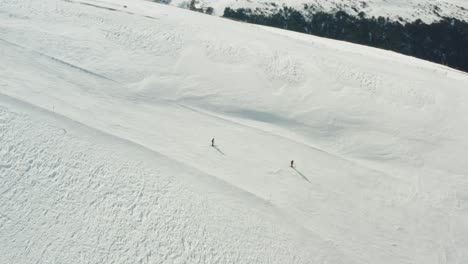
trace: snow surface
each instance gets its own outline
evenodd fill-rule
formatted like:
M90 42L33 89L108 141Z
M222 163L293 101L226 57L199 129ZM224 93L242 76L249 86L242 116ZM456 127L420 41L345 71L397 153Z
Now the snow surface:
M468 263L468 138L468 75L443 66L390 52L276 29L240 23L145 1L44 1L0 0L0 231L0 263L403 263ZM210 146L212 136L216 138L216 148ZM288 168L293 158L297 168Z
M344 11L349 14L357 16L360 12L364 12L368 17L377 17L381 16L395 20L399 20L411 22L420 19L428 24L446 17L456 18L464 21L468 21L468 0L364 0L329 0L325 1L321 0L196 0L196 6L200 8L213 7L215 15L222 16L226 7L235 9L244 8L249 8L255 12L267 14L272 13L276 13L285 6L294 8L305 13L312 12L331 12ZM168 3L175 6L187 8L192 0L172 0Z

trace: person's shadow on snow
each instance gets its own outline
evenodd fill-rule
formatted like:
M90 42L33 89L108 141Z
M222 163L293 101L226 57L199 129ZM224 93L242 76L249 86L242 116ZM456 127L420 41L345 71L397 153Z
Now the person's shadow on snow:
M310 183L310 182L304 174L303 174L294 167L291 168L296 171L303 179Z
M220 154L224 155L226 154L222 151L220 149L217 145L213 145L212 147L217 150Z

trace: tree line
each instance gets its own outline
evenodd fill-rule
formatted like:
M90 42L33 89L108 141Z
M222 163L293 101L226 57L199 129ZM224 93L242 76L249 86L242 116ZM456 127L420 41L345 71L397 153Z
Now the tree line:
M233 9L227 7L224 12L224 17L241 21L280 28L319 36L333 39L346 41L394 51L419 58L442 64L468 72L468 23L457 19L444 17L439 21L429 24L425 23L419 19L411 23L391 20L383 17L368 17L362 12L357 16L348 15L344 10L333 13L316 12L304 14L299 11L289 7L283 7L273 14L262 14L245 8Z

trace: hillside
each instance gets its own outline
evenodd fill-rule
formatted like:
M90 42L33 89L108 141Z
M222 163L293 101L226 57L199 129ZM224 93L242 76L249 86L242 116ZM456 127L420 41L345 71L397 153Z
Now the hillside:
M271 28L237 22L146 1L87 0L45 1L0 0L0 238L0 263L373 263L385 264L436 263L460 264L468 262L468 166L466 162L468 119L468 75L450 68L388 51ZM290 160L295 160L295 168L289 168ZM209 146L213 137L217 145Z
M188 0L160 1L203 13L213 14L239 21L268 26L364 45L393 51L455 68L468 73L468 4L467 0L453 1L419 1L383 1L379 0L363 1L338 0L332 1L316 1L308 0L286 1L248 1L238 0L234 1Z
M352 15L357 16L362 12L369 17L377 17L381 16L389 19L407 22L412 22L420 18L424 22L429 24L447 17L453 18L468 22L468 1L464 0L404 0L406 1L396 0L391 1L383 0L368 0L364 1L354 0L334 0L330 1L312 0L209 0L194 0L194 6L198 8L205 8L212 7L214 15L223 16L225 8L238 9L250 9L259 14L267 15L275 14L284 7L292 8L300 11L304 13L315 12L335 13L338 11L342 11ZM175 6L189 8L192 0L160 0Z

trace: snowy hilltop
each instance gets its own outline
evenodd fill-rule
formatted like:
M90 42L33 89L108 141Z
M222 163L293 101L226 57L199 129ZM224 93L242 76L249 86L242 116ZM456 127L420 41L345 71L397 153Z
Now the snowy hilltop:
M205 9L212 8L215 15L222 16L226 8L236 9L245 8L251 9L260 14L273 14L284 7L294 8L305 13L312 12L318 12L335 13L338 11L343 11L349 14L357 16L362 12L367 16L383 17L402 21L411 22L420 19L427 23L431 23L444 17L448 17L468 21L468 0L364 0L333 0L329 1L317 0L155 0L157 1L180 7L187 8L191 6Z
M459 264L468 262L468 165L466 161L468 145L468 75L454 69L392 52L273 28L243 23L147 1L97 0L0 0L0 220L0 263L267 263L392 264L436 263Z

